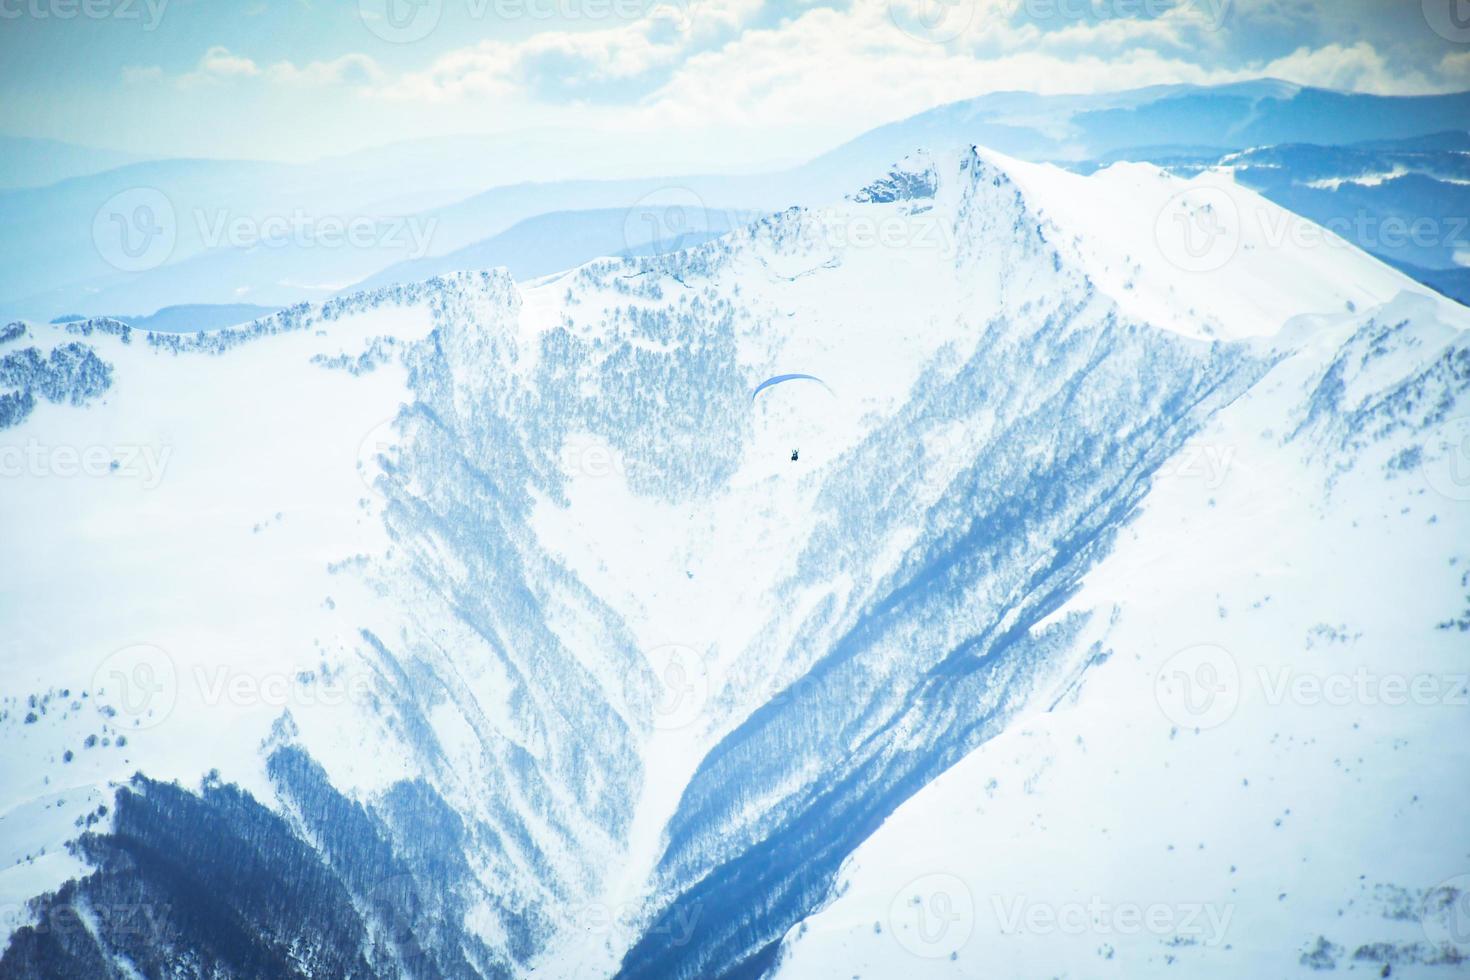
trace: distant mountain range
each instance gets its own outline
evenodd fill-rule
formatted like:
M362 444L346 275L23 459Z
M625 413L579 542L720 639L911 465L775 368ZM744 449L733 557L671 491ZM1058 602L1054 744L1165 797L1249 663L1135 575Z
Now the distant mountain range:
M1429 238L1383 242L1384 221L1469 214L1460 134L1446 128L1470 117L1470 93L1402 98L1344 93L1264 80L1213 87L1163 86L1081 97L999 93L940 107L876 129L791 170L741 176L697 174L493 185L522 147L477 139L406 144L299 165L187 160L140 162L42 187L0 191L0 209L13 218L0 233L11 261L0 272L0 310L8 317L47 320L61 314L145 313L165 306L244 303L272 307L319 299L362 286L499 263L525 276L678 238L688 229L722 229L756 214L816 201L921 147L943 150L977 143L1016 157L1090 169L1115 160L1148 160L1186 172L1209 166L1233 166L1243 180L1306 217L1345 225L1346 237L1457 296L1464 240L1447 220ZM562 144L550 139L537 152L553 154ZM357 233L331 236L340 225Z
M144 159L138 155L119 151L81 146L57 140L0 135L0 191L44 187L67 179L94 174L120 167Z

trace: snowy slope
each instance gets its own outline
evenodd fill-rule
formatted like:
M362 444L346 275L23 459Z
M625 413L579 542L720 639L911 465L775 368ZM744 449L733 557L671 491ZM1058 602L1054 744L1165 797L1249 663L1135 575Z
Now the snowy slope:
M34 404L0 435L7 562L0 566L4 762L0 764L0 900L18 933L6 965L96 975L123 960L147 975L186 962L237 974L704 976L768 970L787 937L783 968L819 976L871 956L852 931L901 866L893 831L965 809L985 758L1008 758L1038 719L1078 718L1089 736L1119 722L1105 684L1149 700L1113 675L1132 655L1168 654L1157 607L1178 637L1216 626L1214 591L1253 603L1263 546L1311 582L1371 564L1378 524L1342 560L1343 498L1360 524L1443 453L1466 383L1463 312L1358 251L1261 237L1287 213L1214 175L1185 183L1132 164L1081 177L984 153L915 157L829 208L788 210L687 253L597 263L518 286L500 271L377 290L196 338L148 336L108 323L30 327L0 347L0 379ZM1424 630L1426 664L1444 665L1460 635L1426 619L1458 615L1465 586L1448 562L1464 508L1427 511L1423 495L1387 537L1415 601L1371 621L1384 643ZM1261 632L1217 635L1241 657L1253 634L1289 641L1389 603L1359 584L1221 622ZM1240 445L1214 503L1176 476L1193 445ZM1208 205L1240 245L1210 270L1173 237ZM1139 785L1193 740L1138 728ZM1217 568L1177 556L1181 522L1235 556ZM1382 874L1408 887L1423 876L1406 852ZM750 397L761 379L794 370L826 384L787 383ZM1449 794L1419 811L1432 827L1464 799ZM1069 713L1035 714L1082 678ZM47 929L61 909L76 909L85 929ZM815 917L841 870L850 890ZM1383 829L1366 818L1346 847Z
M1470 798L1463 775L1470 762L1470 664L1465 637L1470 625L1470 497L1464 477L1465 403L1441 400L1447 370L1457 372L1462 390L1467 363L1462 324L1442 321L1429 301L1407 295L1370 313L1319 320L1280 338L1284 359L1165 468L1138 519L1058 616L1089 610L1101 661L911 799L844 866L840 897L792 932L781 977L925 976L1288 976L1338 966L1376 976L1457 976L1470 954L1460 904L1470 882L1470 851L1459 833ZM1338 363L1350 373L1335 412L1312 418Z

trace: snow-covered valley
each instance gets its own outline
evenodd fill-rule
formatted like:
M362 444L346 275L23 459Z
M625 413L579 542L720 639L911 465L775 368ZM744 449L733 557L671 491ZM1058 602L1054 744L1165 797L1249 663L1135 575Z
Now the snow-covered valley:
M107 321L25 326L0 345L5 563L0 563L0 900L8 942L0 975L737 977L1290 975L1323 967L1448 976L1470 957L1470 849L1452 833L1469 812L1470 312L1341 241L1281 232L1303 221L1214 171L1188 181L1133 163L1083 176L982 151L914 155L824 208L790 208L688 252L600 261L522 284L494 269L381 288L202 335L148 335ZM753 393L764 379L793 371L820 377Z

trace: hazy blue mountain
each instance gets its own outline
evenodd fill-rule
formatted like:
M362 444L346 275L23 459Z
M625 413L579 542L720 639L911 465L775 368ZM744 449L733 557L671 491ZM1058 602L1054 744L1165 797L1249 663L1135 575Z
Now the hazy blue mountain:
M503 267L517 280L531 279L572 267L598 257L666 253L694 246L732 230L744 217L754 221L758 214L738 209L712 209L697 205L672 203L662 208L654 207L641 222L640 213L618 208L550 213L529 218L490 238L442 255L399 262L351 287L355 290L421 280L449 273Z
M113 315L107 318L126 324L137 330L170 333L187 333L213 329L244 323L264 317L276 312L275 308L243 304L199 305L166 306L147 316ZM54 319L54 323L78 322L89 319L77 314Z
M98 173L140 160L139 154L82 146L50 139L0 135L0 190L38 188L70 178Z
M873 130L796 168L754 175L698 174L625 177L627 163L611 156L599 171L595 155L567 151L567 169L547 165L541 173L591 173L618 178L509 183L532 161L584 144L562 134L452 139L403 144L300 164L186 160L140 163L38 189L0 191L0 209L13 218L0 233L12 260L0 273L0 314L45 320L66 312L100 316L119 309L146 312L166 305L243 302L272 306L322 299L361 281L385 282L379 274L394 264L447 255L494 238L525 219L560 212L624 209L636 216L649 212L649 201L748 214L815 202L918 148L951 149L980 144L1026 160L1089 161L1153 158L1189 166L1226 153L1282 144L1345 145L1370 140L1446 140L1445 127L1470 116L1470 93L1402 98L1341 93L1265 80L1213 87L1159 86L1119 93L1079 96L1000 93L946 105ZM1308 216L1361 208L1385 217L1421 198L1435 207L1443 201L1432 188L1412 187L1336 195L1281 195ZM226 233L238 223L250 234L274 222L318 228L325 222L365 222L375 230L356 243L325 248L294 233L285 240L257 246ZM142 244L135 226L166 207L168 244L138 266L117 253L121 242ZM549 245L566 261L584 261L607 251L606 236L592 236L585 249ZM1443 251L1386 249L1385 254L1431 267L1444 264ZM411 268L439 270L468 261L469 252L442 266L424 262ZM139 195L141 187L162 193L168 204Z

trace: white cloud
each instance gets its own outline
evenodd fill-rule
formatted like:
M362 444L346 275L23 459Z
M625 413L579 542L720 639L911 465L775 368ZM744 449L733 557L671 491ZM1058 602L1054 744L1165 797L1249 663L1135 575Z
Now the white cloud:
M285 60L271 65L267 71L267 76L273 82L290 85L362 84L381 81L385 76L384 71L372 57L358 53L350 53L328 61L313 61L299 67Z
M128 84L139 84L161 80L164 76L163 69L157 65L150 66L124 66L122 70L123 81Z
M199 62L198 71L205 74L222 77L239 76L255 76L261 71L252 59L235 55L222 46L214 46L209 48Z
M1379 51L1366 41L1347 47L1334 43L1314 49L1304 47L1260 67L1256 74L1284 79L1306 85L1387 94L1411 94L1437 90L1441 87L1418 71L1402 71L1391 68Z
M1470 50L1448 53L1442 58L1438 67L1440 76L1449 89L1457 91L1470 88Z
M692 7L681 2L656 5L646 17L620 22L616 26L581 31L547 30L515 43L489 40L442 55L423 71L409 72L382 89L391 98L436 102L520 92L533 97L543 94L564 94L572 99L595 96L597 86L626 82L660 70L672 70L694 52L736 32L761 9L762 0L696 0Z
M288 61L280 61L263 68L251 58L235 54L223 46L216 45L209 48L192 70L176 77L177 86L184 89L230 81L251 80L264 80L274 84L288 86L361 85L384 82L386 74L374 59L365 54L351 53L330 60L314 61L299 66ZM123 68L124 81L132 83L160 80L166 76L159 66Z
M283 61L266 66L216 45L179 84L231 79L278 86L332 86L392 103L399 112L421 107L442 119L463 118L471 129L491 102L504 117L535 118L544 125L596 125L649 131L806 132L828 140L943 104L1001 90L1073 93L1112 91L1162 83L1216 84L1266 76L1331 88L1394 94L1449 90L1470 80L1470 52L1456 52L1403 69L1384 53L1389 50L1367 42L1282 45L1290 36L1316 34L1325 15L1303 0L1187 0L1148 17L1119 15L1154 0L852 0L845 8L804 7L776 22L762 0L668 0L646 17L618 18L580 30L545 30L516 41L486 40L440 54L425 66L391 72L364 53L299 64ZM1243 53L1266 21L1277 25L1269 57L1247 58ZM156 69L129 69L137 80L159 77Z

